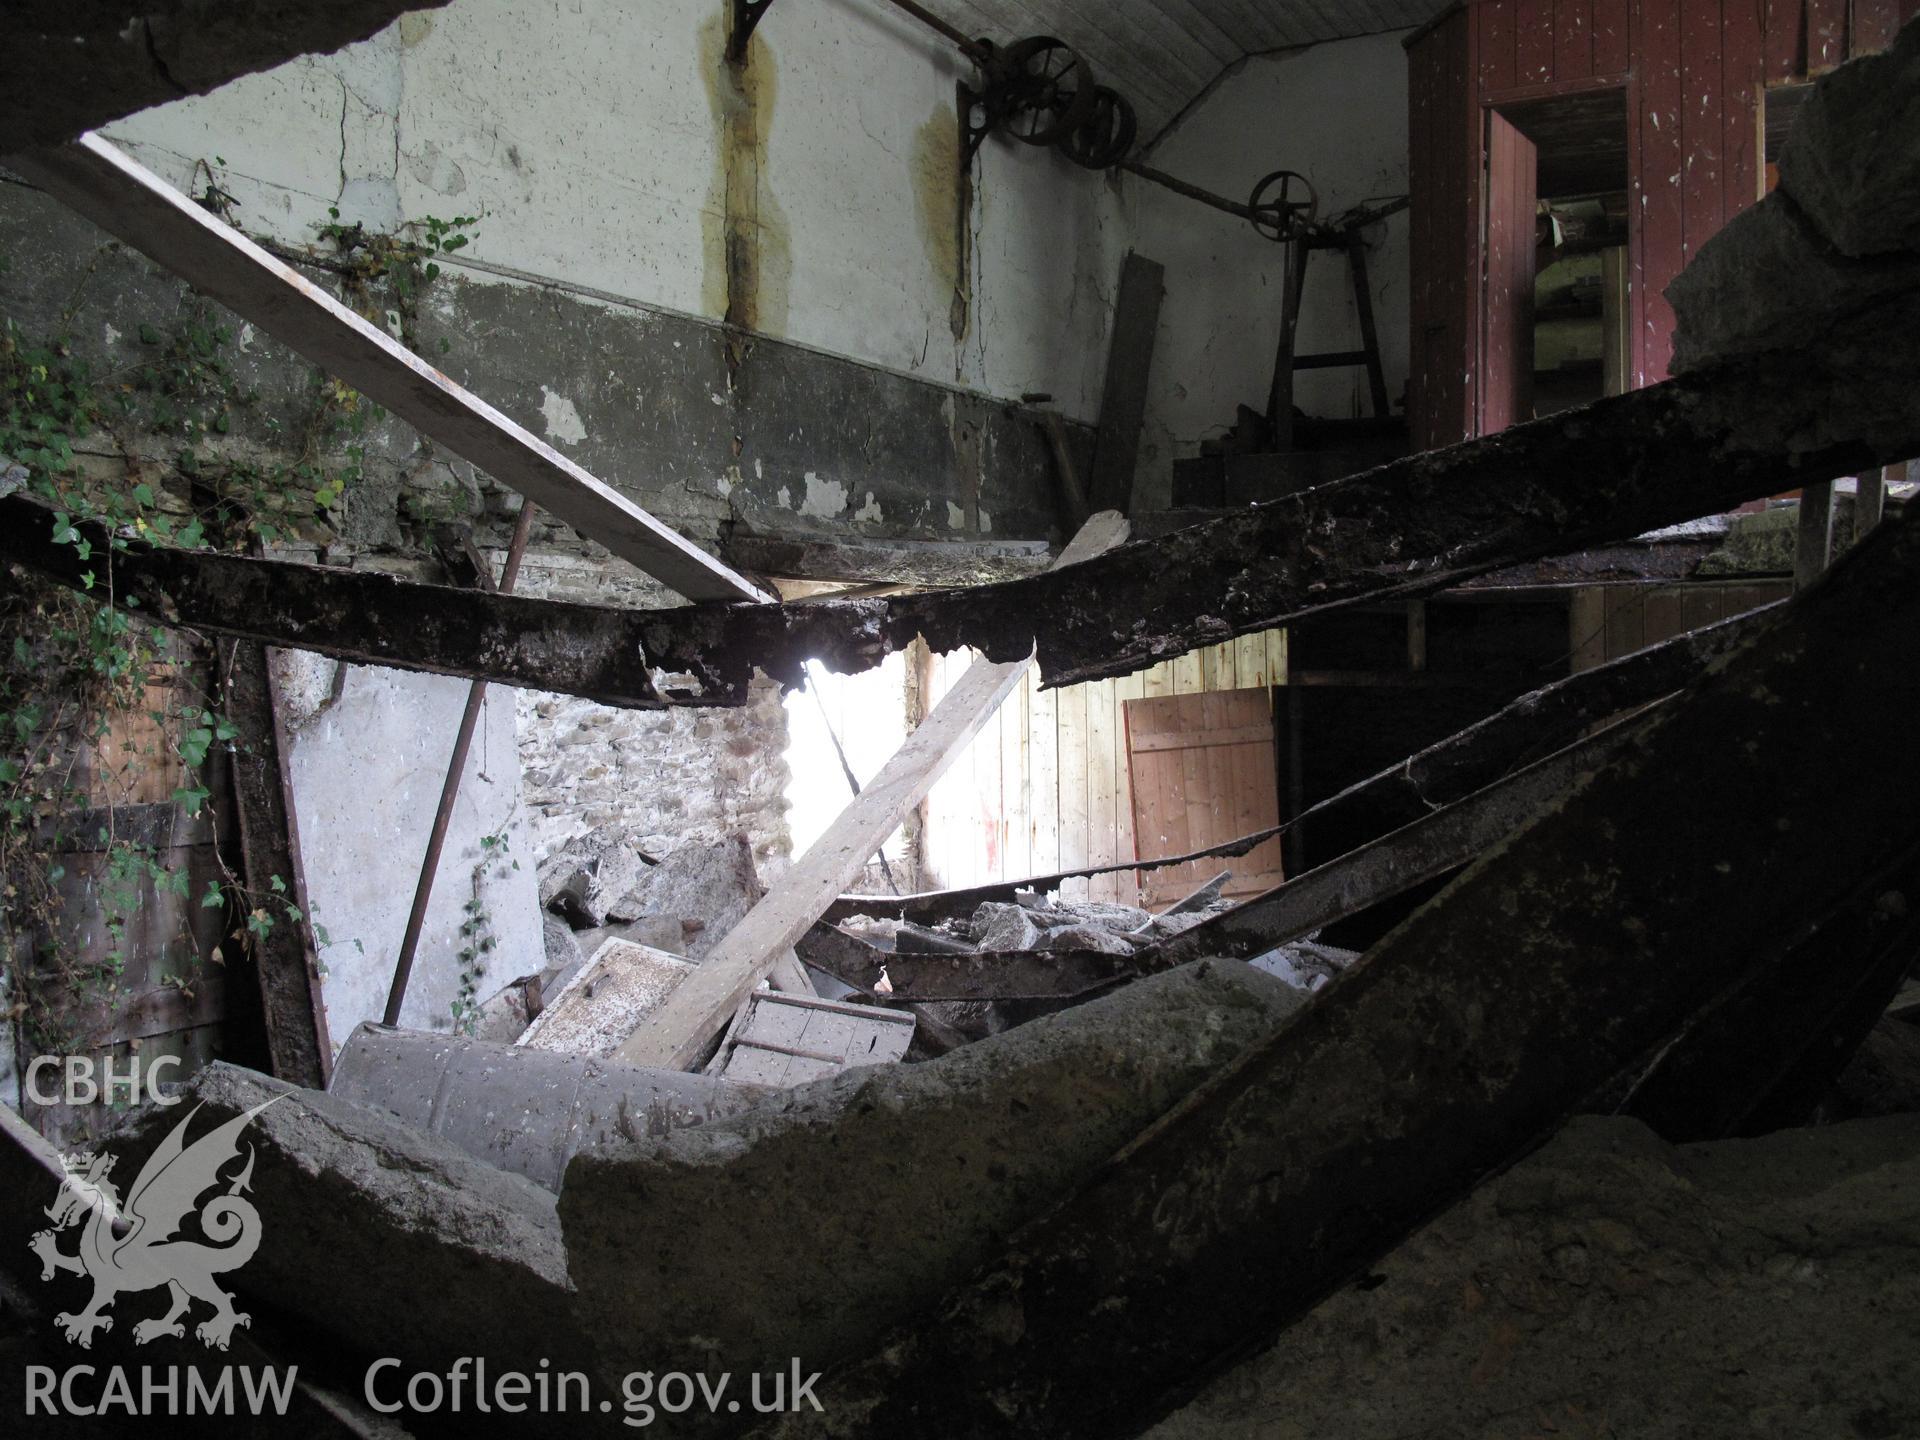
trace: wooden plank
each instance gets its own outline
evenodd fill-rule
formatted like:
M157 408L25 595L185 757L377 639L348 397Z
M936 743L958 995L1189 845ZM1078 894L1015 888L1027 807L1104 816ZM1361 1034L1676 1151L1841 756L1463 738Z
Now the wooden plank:
M993 717L1030 668L1029 660L995 664L977 660L913 732L852 804L705 958L698 968L617 1048L616 1057L637 1064L683 1069L698 1062L743 1000L865 866L868 859L970 741ZM1062 568L1124 542L1127 526L1118 516L1095 515L1062 553L1058 565Z
M1203 693L1206 688L1203 656L1199 650L1187 652L1172 662L1172 695L1179 696Z
M1808 75L1817 76L1842 64L1848 56L1848 20L1850 0L1806 0L1806 43Z
M1130 252L1123 262L1117 294L1098 428L1087 485L1088 501L1094 509L1130 513L1150 371L1164 286L1164 269L1159 263Z
M11 158L8 165L73 209L361 392L438 444L479 468L692 601L771 600L770 596L442 373L238 232L199 207L95 134L70 145Z
M1532 417L1533 313L1538 160L1537 147L1498 111L1487 112L1488 145L1484 331L1482 341L1480 434L1491 434Z
M1157 697L1174 693L1173 678L1173 661L1161 661L1135 676L1140 682L1139 695L1129 698Z
M1558 0L1555 13L1553 79L1563 83L1587 78L1595 73L1593 61L1593 0Z
M1515 0L1483 0L1478 9L1482 26L1478 56L1479 94L1483 96L1512 88L1516 82L1517 62L1517 44L1515 30Z
M1037 667L1030 671L1028 715L1030 781L1028 865L1030 872L1051 872L1061 868L1060 839L1060 776L1057 691L1040 689Z
M1271 686L1286 683L1288 668L1287 632L1283 628L1266 631L1267 649L1267 684Z
M1762 99L1765 63L1763 17L1758 5L1727 0L1721 32L1723 133L1722 149L1723 219L1729 222L1759 198L1763 189Z
M1516 57L1514 83L1519 85L1544 83L1556 80L1554 61L1556 50L1556 0L1515 0Z
M1639 266L1630 283L1640 302L1640 327L1635 342L1638 383L1644 385L1666 377L1674 318L1663 292L1684 265L1685 236L1683 113L1686 103L1681 77L1680 0L1640 0L1640 21L1636 54L1640 103L1634 183L1637 189L1638 220Z
M1725 138L1721 88L1723 77L1721 0L1689 0L1682 6L1679 36L1682 86L1681 131L1683 162L1681 193L1683 211L1682 260L1687 263L1720 228L1725 218L1720 155ZM1730 0L1738 9L1744 0Z
M1898 0L1853 0L1853 5L1849 52L1854 57L1880 52L1891 47L1901 26L1901 7Z
M1004 875L1031 874L1029 704L1033 686L1033 671L1031 665L1024 670L998 717L1001 730L1001 813L1003 829L1001 847Z
M1577 673L1594 668L1606 662L1606 591L1599 587L1585 587L1574 592L1569 605L1569 632L1570 670Z
M1089 694L1094 684L1067 687L1054 693L1058 738L1058 867L1064 871L1088 866L1092 851L1090 791L1090 759ZM1086 880L1069 881L1063 890L1063 898L1079 901L1089 899L1089 886Z
M1606 655L1609 660L1617 660L1642 649L1644 644L1644 588L1631 585L1608 587L1606 591Z
M1121 859L1121 780L1116 768L1118 716L1118 681L1102 680L1083 686L1087 699L1087 818L1089 837L1087 861L1089 868L1115 864ZM1120 879L1113 875L1101 875L1088 880L1087 899L1118 904Z
M1592 74L1596 76L1618 75L1627 72L1632 61L1630 0L1592 0Z
M1005 816L1003 807L1002 754L999 717L986 726L969 749L973 758L976 801L975 822L979 842L975 850L980 860L973 868L978 880L997 879L1007 873L1004 861ZM951 677L949 693L966 672L961 671ZM978 656L971 663L984 663Z
M1800 77L1806 73L1805 16L1805 0L1765 0L1763 53L1764 77L1767 82L1776 83Z
M1116 862L1139 858L1129 757L1129 730L1127 702L1145 697L1144 676L1137 673L1115 679L1116 722L1114 731L1116 796L1115 800ZM1134 903L1138 898L1139 877L1137 872L1123 872L1114 877L1115 898L1118 903Z
M1235 666L1238 686L1242 688L1260 688L1268 685L1265 639L1263 634L1256 633L1240 637L1235 644Z
M1229 725L1188 732L1146 735L1135 739L1134 750L1136 754L1172 750L1244 745L1256 742L1264 737L1270 738L1271 728L1263 716L1260 723L1253 725L1233 726Z

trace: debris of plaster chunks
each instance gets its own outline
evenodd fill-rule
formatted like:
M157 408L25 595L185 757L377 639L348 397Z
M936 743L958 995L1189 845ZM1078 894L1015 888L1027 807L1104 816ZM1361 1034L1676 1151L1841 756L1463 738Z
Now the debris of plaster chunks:
M813 1370L853 1354L993 1255L1008 1233L1063 1196L1151 1120L1306 1003L1303 993L1235 961L1199 961L922 1064L857 1069L782 1094L747 1113L650 1141L575 1156L562 1187L560 1211L583 1313L609 1353L647 1354L657 1362L746 1370L797 1355Z

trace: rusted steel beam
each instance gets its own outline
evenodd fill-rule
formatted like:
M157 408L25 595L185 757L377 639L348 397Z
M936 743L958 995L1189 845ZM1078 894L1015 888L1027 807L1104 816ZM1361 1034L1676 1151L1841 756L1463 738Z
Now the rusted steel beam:
M326 1088L332 1060L291 788L287 775L285 739L265 647L246 640L230 640L215 647L223 711L237 732L228 750L247 888L263 898L282 886L303 917L297 924L282 916L253 946L272 1074L308 1088Z
M1049 684L1127 674L1171 655L1351 603L1428 592L1519 562L1632 536L1794 487L1901 459L1920 449L1920 390L1902 379L1920 367L1920 293L1904 293L1848 326L1848 345L1748 357L1384 467L1038 577L930 594L785 605L709 605L626 613L491 596L453 624L430 623L402 582L351 577L384 612L377 638L342 601L349 577L309 568L301 605L230 572L216 588L199 574L208 557L175 555L160 563L180 586L202 585L195 607L202 629L250 626L255 638L335 652L382 650L349 657L528 684L633 705L664 703L642 682L644 666L688 677L681 687L695 703L743 704L753 668L794 686L809 656L842 673L867 669L921 635L936 652L974 646L997 662L1023 658L1034 644ZM0 545L20 559L13 536L0 534ZM81 566L54 566L70 584Z
M1137 1433L1233 1357L1259 1345L1488 1174L1514 1161L1594 1097L1619 1093L1699 1017L1750 983L1893 855L1920 847L1920 746L1859 746L1862 724L1896 734L1920 704L1920 524L1908 519L1884 526L1684 694L1632 721L1625 751L1458 878L1272 1037L1175 1107L1078 1190L1015 1235L998 1262L818 1387L824 1415L784 1421L781 1436L1102 1436Z

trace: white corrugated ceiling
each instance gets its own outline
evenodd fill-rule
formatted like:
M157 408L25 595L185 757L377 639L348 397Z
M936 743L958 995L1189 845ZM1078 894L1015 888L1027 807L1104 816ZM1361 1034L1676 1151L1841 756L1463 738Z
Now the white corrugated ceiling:
M1137 108L1142 140L1153 138L1228 67L1248 55L1422 25L1448 6L1451 0L920 0L925 8L972 34L1006 42L1031 34L1051 34L1074 46L1092 66L1097 80L1124 94Z

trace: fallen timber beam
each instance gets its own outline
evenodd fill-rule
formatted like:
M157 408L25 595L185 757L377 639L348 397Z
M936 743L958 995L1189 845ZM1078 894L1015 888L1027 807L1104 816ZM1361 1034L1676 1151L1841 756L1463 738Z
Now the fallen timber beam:
M55 511L41 501L16 493L0 498L0 556L87 595L111 594L165 625L330 655L334 659L547 689L628 708L660 708L675 702L654 686L643 652L641 612L420 583L380 572L179 549L114 536L88 521L73 526L92 550L85 560L73 544L55 542ZM734 697L706 697L702 703L745 703L745 691Z
M1920 746L1859 746L1862 724L1896 734L1920 702L1920 522L1884 526L1686 693L1629 722L1624 751L1470 868L1275 1034L1169 1111L1072 1194L1013 1236L1002 1259L818 1387L825 1414L784 1420L780 1436L1108 1436L1137 1433L1231 1359L1257 1347L1486 1176L1523 1155L1593 1097L1619 1091L1695 1019L1740 990L1892 855L1920 846Z
M772 597L417 356L405 346L97 136L89 133L70 145L13 156L6 163L33 184L380 404L397 417L687 598L696 601L768 601Z
M643 680L645 669L685 677L674 703L741 705L754 668L792 688L810 657L843 674L870 668L920 635L940 653L974 645L996 662L1024 658L1036 644L1047 683L1064 684L1132 672L1167 656L1350 603L1434 590L1531 557L1582 548L1920 452L1920 390L1899 380L1920 365L1920 292L1898 295L1848 331L1857 346L1747 357L1291 496L1151 542L1126 545L1064 573L916 596L626 611L505 597L468 597L468 623L420 625L421 607L461 592L388 580L372 600L397 622L370 636L340 592L379 584L373 577L258 560L264 571L203 575L215 559L198 552L127 551L116 568L162 570L173 584L200 588L194 606L196 627L378 663L537 686L630 706L670 703ZM273 597L271 576L287 576L301 598ZM31 564L20 543L0 526L0 548ZM57 578L79 585L70 559L51 567Z
M903 896L840 896L822 917L830 922L858 914L904 919L923 924L970 915L981 902L1011 900L1016 890L1053 891L1065 880L1243 854L1295 824L1329 817L1379 838L1421 819L1443 806L1460 801L1575 739L1584 729L1677 691L1758 630L1771 605L1677 637L1522 695L1489 717L1310 807L1294 820L1207 849L1158 860L1129 862L965 888ZM1189 959L1201 954L1252 955L1292 937L1263 927L1262 912L1240 914L1260 902L1257 896L1237 910L1186 933L1212 949L1183 952Z
M975 661L933 708L862 792L735 926L615 1050L615 1059L659 1068L687 1068L699 1062L752 989L813 925L821 913L854 877L1016 687L1030 664L1031 651L1012 662ZM1112 512L1100 512L1088 520L1056 562L1063 569L1084 563L1126 538L1126 521Z

